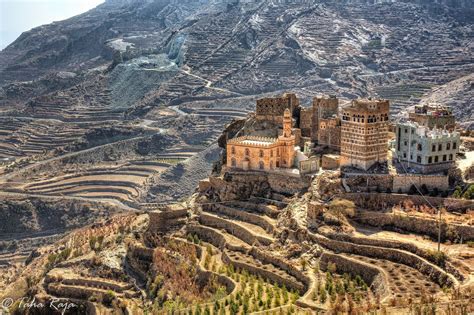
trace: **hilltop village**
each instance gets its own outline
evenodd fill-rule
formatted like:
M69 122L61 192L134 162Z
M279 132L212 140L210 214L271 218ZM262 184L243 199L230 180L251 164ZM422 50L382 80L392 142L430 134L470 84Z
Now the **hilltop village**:
M468 314L474 311L474 238L472 142L468 132L458 127L450 108L438 105L418 105L396 120L390 117L390 101L377 99L340 100L334 96L314 96L311 106L303 107L295 94L287 93L279 97L257 99L255 111L229 123L217 141L222 153L215 162L211 175L201 181L190 197L174 203L141 202L139 211L124 213L76 230L52 244L40 247L29 255L21 269L8 268L0 278L0 297L26 298L37 303L75 303L65 314L223 314ZM26 310L18 302L7 311ZM18 256L16 249L7 258Z
M249 116L255 126L240 130L234 137L227 139L225 170L249 170L285 174L289 176L305 178L313 178L323 170L341 170L345 191L368 191L405 193L422 186L429 191L448 192L456 180L456 159L460 153L461 141L461 131L455 129L455 119L449 107L438 105L416 106L410 110L407 116L396 122L390 119L390 105L388 100L370 99L356 99L342 103L336 96L314 97L311 107L302 107L296 94L286 93L280 97L259 99L256 103L256 111Z

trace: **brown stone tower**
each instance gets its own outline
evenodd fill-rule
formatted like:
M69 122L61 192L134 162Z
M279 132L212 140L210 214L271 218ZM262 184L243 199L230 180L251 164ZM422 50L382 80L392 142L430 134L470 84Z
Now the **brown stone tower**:
M387 147L389 123L389 100L376 100L364 99L362 100L353 100L349 106L344 107L342 111L341 134L341 166L352 166L367 170L373 165L378 162L382 163L387 160Z

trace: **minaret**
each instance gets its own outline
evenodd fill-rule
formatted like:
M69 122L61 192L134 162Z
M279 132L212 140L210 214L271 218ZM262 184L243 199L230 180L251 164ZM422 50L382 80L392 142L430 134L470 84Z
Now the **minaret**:
M280 147L281 153L281 161L280 165L284 168L291 168L293 165L295 153L294 147L295 145L295 136L292 132L292 119L290 110L286 109L284 112L283 123L283 134L278 138L278 142Z
M285 109L284 113L283 124L283 137L286 138L290 138L292 135L292 119L291 114L289 109Z

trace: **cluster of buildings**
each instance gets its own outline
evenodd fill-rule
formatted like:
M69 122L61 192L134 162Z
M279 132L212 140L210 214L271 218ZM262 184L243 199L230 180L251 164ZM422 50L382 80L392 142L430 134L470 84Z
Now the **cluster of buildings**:
M375 166L387 162L390 138L395 134L395 139L392 143L394 161L408 170L423 173L439 172L452 167L460 145L460 134L454 130L455 120L449 108L438 106L416 106L407 119L394 125L390 120L389 113L390 106L388 100L370 99L355 99L341 106L339 99L334 96L313 98L312 106L303 108L295 94L287 93L279 97L258 99L256 105L255 120L273 123L280 128L278 137L241 136L227 141L227 167L248 170L261 170L268 171L290 169L298 169L300 174L315 173L320 167L327 168L348 167L366 171Z

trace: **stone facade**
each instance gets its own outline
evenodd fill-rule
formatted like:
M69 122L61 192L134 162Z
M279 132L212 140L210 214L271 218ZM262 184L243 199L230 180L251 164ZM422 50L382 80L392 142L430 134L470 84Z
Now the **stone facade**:
M342 112L341 150L341 166L351 166L367 170L376 163L382 163L387 161L387 148L389 124L389 100L377 100L363 99L361 100L353 100L350 105L342 108Z
M319 157L313 156L308 159L300 161L299 169L301 174L306 174L315 173L319 171L320 165L319 161Z
M301 133L303 137L311 138L312 133L313 119L313 108L311 107L304 107L306 108L301 108L300 113L299 122L299 126L301 130Z
M341 121L339 117L332 117L330 118L323 118L319 119L319 125L317 137L317 141L318 145L326 146L333 149L339 149L341 144Z
M289 109L285 109L283 120L283 133L277 138L273 138L246 136L234 138L227 141L227 168L236 168L246 170L263 170L267 171L282 168L293 168L296 151L295 146L296 138L292 129L292 117Z
M425 175L407 174L405 175L397 175L393 177L393 192L401 192L405 193L409 192L410 188L413 184L417 187L426 186L428 190L432 191L435 187L440 191L444 191L449 190L449 181L448 176L440 175Z
M410 168L422 173L428 173L444 171L449 169L454 166L457 152L458 154L460 143L460 135L458 132L438 129L430 129L413 121L406 122L398 123L396 129L396 156L399 162L403 164L406 168Z
M414 122L418 123L419 125L424 126L430 129L437 128L452 130L455 128L455 118L450 108L446 106L436 105L418 105L420 106L415 106L414 110L409 112L409 119Z
M336 118L338 117L339 104L339 100L334 96L327 97L317 97L313 98L312 109L312 128L311 137L313 141L317 142L320 128L321 119L325 119ZM338 130L333 130L336 132Z
M340 165L340 155L326 154L322 156L322 168L325 169L331 170L338 169Z
M288 109L292 117L296 117L299 113L300 108L299 101L295 94L291 93L285 93L280 97L270 98L266 98L258 99L256 103L256 120L262 120L273 121L276 123L282 123L285 110Z

